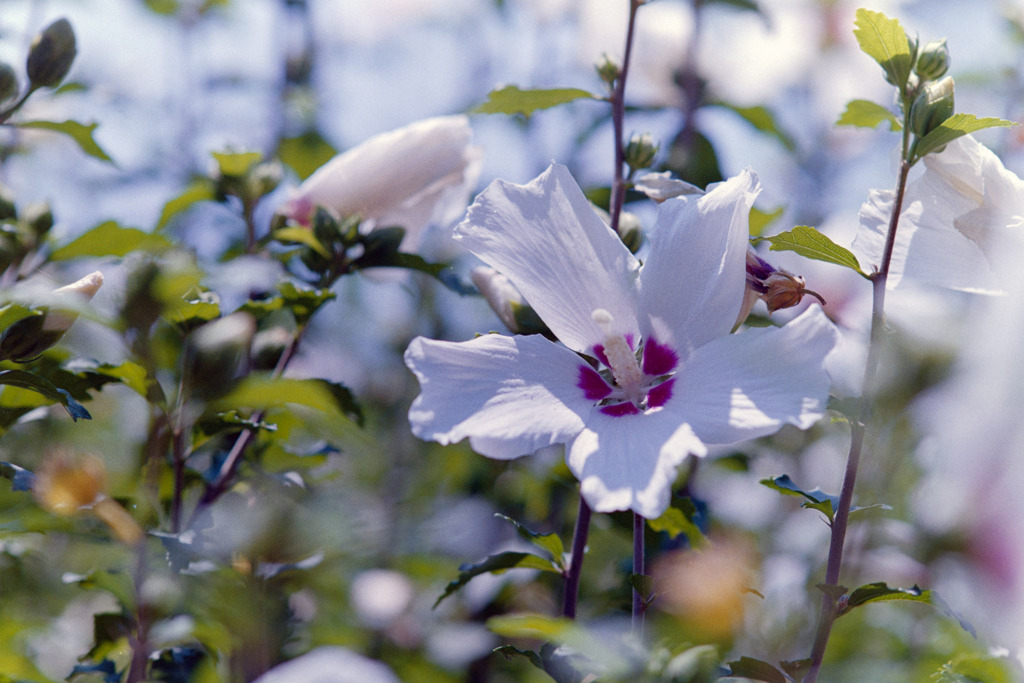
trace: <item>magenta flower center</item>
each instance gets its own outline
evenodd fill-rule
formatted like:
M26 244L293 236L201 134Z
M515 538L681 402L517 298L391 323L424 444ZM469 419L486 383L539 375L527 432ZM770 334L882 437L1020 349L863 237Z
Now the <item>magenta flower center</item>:
M594 401L602 413L613 416L633 415L665 405L672 396L674 380L672 375L679 363L678 354L670 347L660 343L652 337L645 339L639 349L634 347L632 336L610 335L603 344L595 345L593 349L595 357L591 365L580 365L577 385L588 400Z

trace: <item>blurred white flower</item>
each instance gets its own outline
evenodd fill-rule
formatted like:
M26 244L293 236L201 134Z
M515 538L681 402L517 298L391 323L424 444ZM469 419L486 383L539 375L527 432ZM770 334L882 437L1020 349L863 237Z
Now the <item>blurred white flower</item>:
M307 226L316 206L323 206L342 216L358 215L371 226L399 225L407 230L406 245L414 244L421 229L428 225L453 222L464 210L479 173L481 153L479 148L470 145L472 133L466 115L456 115L426 119L396 130L377 135L332 159L306 179L278 209L278 213Z
M968 324L969 336L951 375L937 390L919 401L914 413L924 437L918 455L926 474L917 497L917 517L924 526L937 534L953 534L963 539L967 573L955 563L934 563L937 588L981 630L981 634L1024 655L1024 525L1017 502L1024 487L1024 424L1021 420L1020 386L1024 385L1024 362L1019 351L1024 337L1024 297L1018 288L1010 288L1006 295L981 299ZM1020 271L1020 258L1024 253L1024 232L1006 231L992 236L995 273L1008 282Z
M277 666L258 678L254 683L400 683L398 677L383 663L370 659L340 646L321 646L301 656Z
M414 589L408 578L399 572L381 569L375 569L362 572L352 581L349 594L352 606L360 620L369 627L380 630L386 628L408 609L415 595Z
M992 264L998 233L1024 230L1024 181L1005 168L998 157L971 136L964 136L948 145L944 151L924 157L924 174L909 184L906 192L891 263L888 287L898 287L904 280L976 293L997 293L1007 287L1010 281L997 279ZM861 227L852 246L863 256L862 262L867 267L880 264L893 200L893 191L872 190L861 210Z

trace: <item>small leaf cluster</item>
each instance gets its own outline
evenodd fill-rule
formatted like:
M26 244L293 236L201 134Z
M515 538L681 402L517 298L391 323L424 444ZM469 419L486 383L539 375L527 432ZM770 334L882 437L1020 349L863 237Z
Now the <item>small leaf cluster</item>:
M893 131L903 131L903 158L911 167L930 153L942 151L948 143L964 135L992 127L1011 126L1012 122L997 118L979 118L970 114L954 114L954 81L946 75L951 61L945 39L931 41L921 46L918 38L911 38L897 19L890 18L880 12L860 8L856 14L855 36L862 51L872 58L882 67L886 81L896 88L899 116L886 107L866 100L852 100L836 124L872 128L885 121Z

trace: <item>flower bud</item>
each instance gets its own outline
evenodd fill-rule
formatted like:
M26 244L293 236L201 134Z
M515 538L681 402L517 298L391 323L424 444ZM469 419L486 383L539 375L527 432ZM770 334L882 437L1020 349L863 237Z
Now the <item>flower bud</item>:
M27 58L26 69L31 88L48 87L57 87L68 73L76 56L76 42L74 32L70 23L67 19L62 18L52 23L34 39Z
M626 146L624 153L624 159L632 172L650 167L660 147L654 143L653 137L648 133L634 134L630 139Z
M947 76L938 81L929 82L925 85L912 104L910 112L910 129L920 139L937 128L953 114L954 108L954 82L952 77Z
M259 370L274 370L285 350L294 340L294 332L282 326L274 326L267 329L261 330L253 336L251 356L253 368Z
M52 292L52 302L42 314L31 315L21 319L7 327L0 336L0 359L26 362L36 358L59 341L76 320L78 313L72 308L62 308L60 304L82 303L92 298L104 281L101 271L96 271L73 283Z
M251 315L244 313L235 313L201 325L189 335L183 357L184 380L194 396L207 399L222 395L227 391L248 358L250 346L255 332L255 322Z
M931 81L941 78L948 70L950 57L946 39L931 41L922 47L914 69L922 81Z
M281 181L283 176L283 169L279 162L264 162L258 164L250 170L250 183L256 198L262 197L272 192L277 188Z
M603 53L599 62L594 65L599 77L610 89L614 87L615 81L619 78L621 71L620 65L607 53Z
M499 318L513 334L550 334L547 327L533 309L525 301L521 293L507 277L490 267L481 266L473 269L470 276L472 281Z
M12 191L7 186L0 184L0 221L8 220L17 218L17 210L14 195Z
M36 237L41 237L48 233L54 224L54 219L50 205L45 202L39 202L30 205L24 208L22 217L25 223L29 226Z
M17 76L13 68L8 63L0 62L0 103L6 102L16 96L19 90L19 85Z
M770 314L777 310L793 307L800 303L805 295L814 296L823 306L825 301L819 294L806 288L804 279L783 269L777 269L757 255L752 246L748 245L746 260L747 285L736 326L740 325L748 316L757 300L764 300Z

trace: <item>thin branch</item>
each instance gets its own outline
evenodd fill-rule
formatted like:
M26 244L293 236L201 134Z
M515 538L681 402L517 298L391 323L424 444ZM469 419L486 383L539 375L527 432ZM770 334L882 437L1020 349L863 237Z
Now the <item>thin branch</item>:
M565 575L562 615L571 619L575 619L577 611L579 584L582 567L586 549L592 512L581 493L578 513L575 525L571 552L570 565Z

